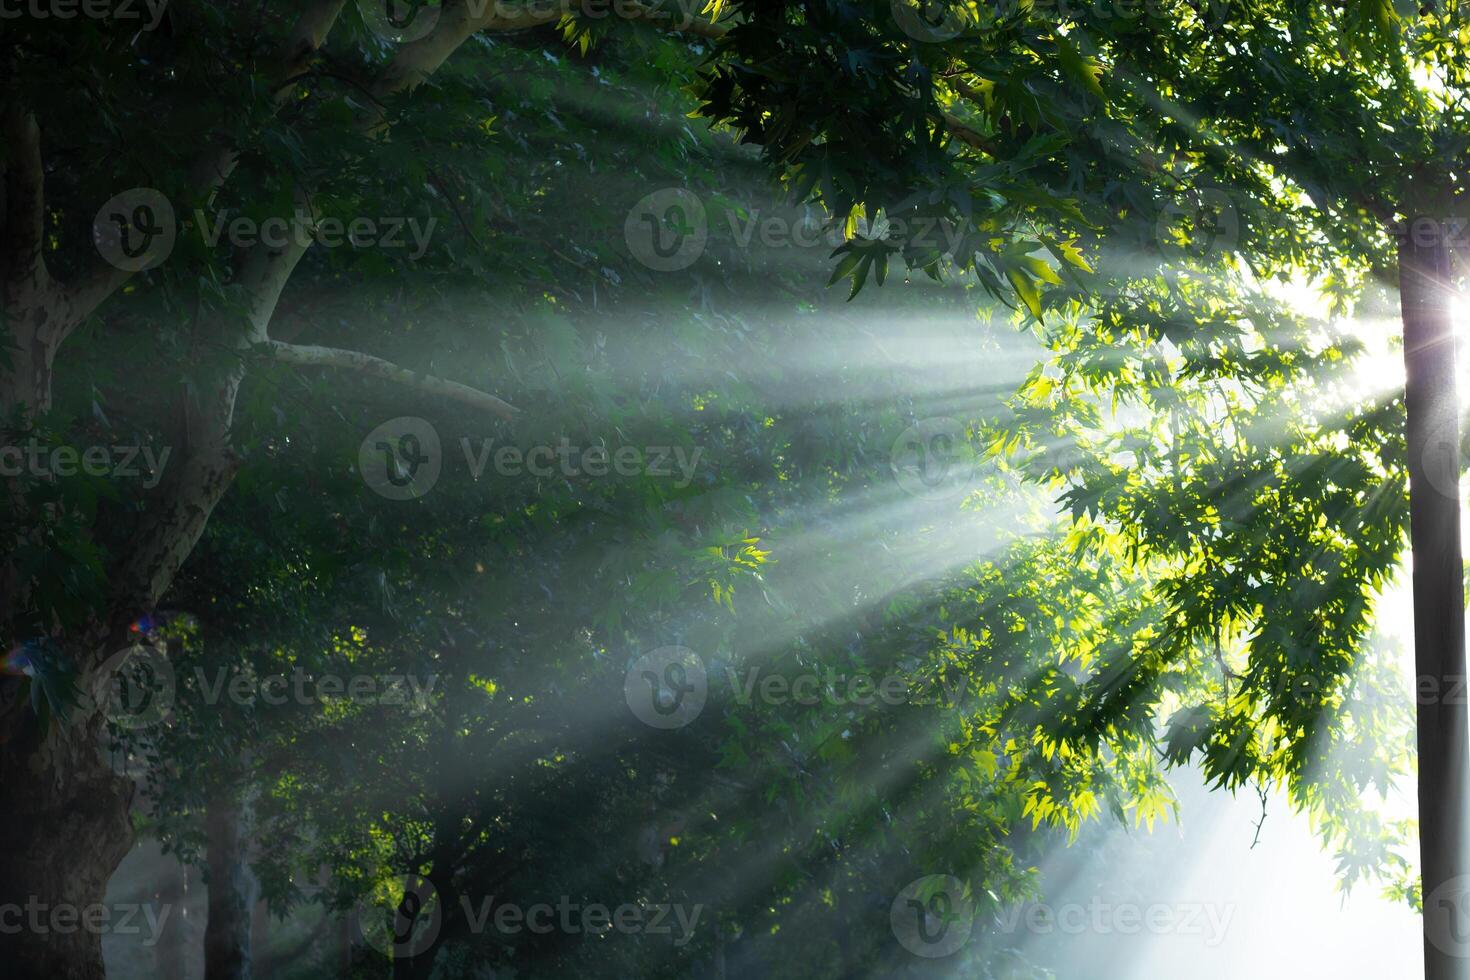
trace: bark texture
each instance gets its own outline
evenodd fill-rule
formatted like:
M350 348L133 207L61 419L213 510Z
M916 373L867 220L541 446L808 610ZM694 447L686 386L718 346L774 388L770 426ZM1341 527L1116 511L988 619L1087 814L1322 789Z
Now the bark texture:
M1429 208L1429 221L1411 220L1400 242L1399 264L1406 370L1407 452L1409 465L1415 665L1417 680L1418 786L1426 980L1467 980L1470 976L1470 904L1470 880L1467 876L1467 794L1470 790L1468 709L1463 696L1465 673L1463 563L1460 544L1459 433L1449 248L1442 233L1427 233L1440 216ZM1432 202L1432 197L1416 196L1419 206Z
M6 725L0 749L0 812L6 824L5 845L0 850L0 906L19 906L24 917L17 931L0 927L0 973L11 980L96 980L104 975L100 932L79 926L86 908L103 904L109 877L133 844L129 812L133 783L113 772L97 748L98 726L95 722L63 740L55 735L44 745L38 725Z
M212 793L207 805L206 826L208 845L208 915L204 938L205 980L252 980L252 910L256 901L257 886L247 863L248 811L238 793L226 788Z

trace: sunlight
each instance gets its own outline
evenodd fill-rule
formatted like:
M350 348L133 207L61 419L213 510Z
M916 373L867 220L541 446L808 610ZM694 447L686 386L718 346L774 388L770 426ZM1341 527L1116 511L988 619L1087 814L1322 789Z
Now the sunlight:
M1437 843L1462 824L1460 747L1416 758L1416 721L1449 714L1415 684L1415 617L1426 682L1452 681L1453 650L1429 630L1457 612L1454 554L1454 343L1438 335L1406 378L1402 297L1410 325L1470 333L1470 304L1433 240L1393 251L1398 215L1445 216L1465 196L1470 40L1443 4L1158 3L1129 25L1095 5L912 0L855 4L579 6L261 0L191 17L160 0L68 18L72 0L14 0L0 16L0 485L0 813L14 814L0 864L0 959L19 980L256 977L1057 977L1411 976L1436 939L1413 905L1450 912L1470 864ZM1470 407L1470 343L1457 368Z

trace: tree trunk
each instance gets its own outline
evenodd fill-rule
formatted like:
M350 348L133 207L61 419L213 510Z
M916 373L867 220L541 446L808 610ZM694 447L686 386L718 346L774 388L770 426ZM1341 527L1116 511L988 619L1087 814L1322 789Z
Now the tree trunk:
M1438 220L1411 220L1398 248L1406 371L1407 451L1409 469L1416 690L1418 726L1418 791L1426 980L1467 980L1470 975L1470 881L1467 865L1467 743L1470 739L1465 692L1464 604L1459 505L1459 436L1449 248ZM1420 204L1410 209L1411 219L1420 214L1444 215L1430 197L1414 196Z
M162 980L190 980L191 974L189 967L192 935L191 923L187 919L189 868L175 857L166 860L167 871L155 895L155 903L161 912L167 910L170 915L167 925L155 939L154 960L156 975Z
M129 809L132 782L113 772L97 749L97 722L84 731L72 732L64 743L52 741L40 757L41 735L27 704L13 705L11 717L26 715L30 724L9 724L0 736L0 819L4 820L5 842L0 851L0 969L9 980L102 980L102 930L86 910L97 905L106 909L105 894L109 877L133 844ZM110 910L106 922L120 919L123 910Z
M206 827L208 842L208 914L204 940L205 980L252 980L251 949L252 910L256 899L255 881L246 863L246 808L237 791L229 786L212 792L207 804Z
M251 934L252 954L252 973L254 980L271 980L275 973L270 948L270 931L271 927L269 906L266 900L258 898L252 913L252 930Z

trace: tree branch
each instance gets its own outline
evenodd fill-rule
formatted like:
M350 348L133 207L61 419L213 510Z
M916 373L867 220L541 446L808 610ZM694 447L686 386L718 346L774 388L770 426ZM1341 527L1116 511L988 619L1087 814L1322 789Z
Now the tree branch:
M517 417L519 410L495 396L471 387L431 375L418 373L389 361L357 351L319 346L290 344L272 340L259 347L275 361L302 367L321 367L347 370L395 382L410 388L489 412L509 421Z
M184 396L182 444L174 455L174 462L152 497L147 501L137 529L114 572L110 575L118 605L124 608L150 608L159 601L195 545L242 462L230 443L236 400L246 369L243 355L218 375ZM237 278L248 297L248 330L244 336L232 341L243 354L253 345L265 341L266 330L282 290L307 249L305 244L295 242L280 250L258 248L247 255ZM222 336L227 333L226 322L205 325Z
M977 131L967 126L951 113L945 113L943 118L946 126L955 137L973 148L997 157L1000 155L996 146Z
M275 108L279 109L294 97L297 82L308 74L307 69L326 39L345 5L346 0L315 0L298 18L286 40L272 74L279 80L274 95ZM64 292L65 315L60 321L61 333L57 340L58 344L104 301L130 278L131 274L104 262L98 262ZM238 162L238 156L234 145L216 144L205 149L189 168L190 186L206 197L218 191L229 178Z
M171 478L149 505L134 546L115 577L127 603L130 599L148 605L161 597L203 531L214 508L230 484L239 461L229 446L235 399L246 367L242 358L203 403L188 406L186 431L187 447ZM351 370L394 382L512 420L520 411L498 397L446 379L420 374L383 359L350 350L285 343L269 339L268 328L283 289L310 242L275 251L259 246L245 258L238 280L249 300L250 331L238 341L241 351L263 350L280 363ZM502 7L489 3L490 13L473 16L465 2L444 6L433 30L423 38L403 45L370 89L375 100L416 87L443 64L461 44L480 29L519 30L559 21L562 8L542 1L544 6L524 8L506 16ZM344 0L322 0L301 17L280 76L283 81L304 73L343 5ZM234 151L226 147L220 164L205 176L207 187L219 187L234 167ZM687 25L671 25L671 29L710 38L723 36L725 27L691 19ZM96 304L111 291L105 282L87 295ZM640 15L653 22L664 20L664 12L640 7ZM382 123L380 108L363 121L368 132ZM277 93L278 102L290 96L292 85Z
M276 110L289 103L295 95L296 83L309 74L308 69L341 13L346 0L317 0L300 15L283 46L272 74L276 80L273 97ZM238 160L234 146L224 145L211 148L198 159L192 169L192 184L207 195L219 189L233 172Z
M441 66L453 52L471 36L481 31L514 32L557 23L572 9L587 11L589 5L580 0L533 0L524 6L508 11L503 1L486 3L477 16L468 3L442 7L439 20L429 35L403 46L373 87L374 98L381 99L395 92L413 89ZM670 12L638 3L628 3L619 8L619 16L632 20L642 20L676 33L688 34L712 40L724 37L726 26L694 17L685 17L682 22L675 22ZM604 8L595 12L600 16L607 16Z

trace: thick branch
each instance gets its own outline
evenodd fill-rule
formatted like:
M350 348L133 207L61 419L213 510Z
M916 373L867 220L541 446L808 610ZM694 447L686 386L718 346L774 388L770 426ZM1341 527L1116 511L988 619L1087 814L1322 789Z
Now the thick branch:
M238 279L249 298L247 332L232 341L243 355L220 374L195 386L196 394L186 395L182 441L162 482L146 506L137 531L112 578L120 606L150 609L163 595L202 534L213 511L229 487L241 462L230 443L237 394L245 373L244 352L266 338L266 329L283 288L306 250L305 244L293 243L283 250L259 249L248 255ZM212 322L202 326L211 333L210 342L223 342L230 333L228 323Z
M289 103L296 95L296 85L292 82L303 77L341 13L346 0L317 0L302 13L294 25L270 74L275 85L274 104L277 109ZM192 167L192 184L206 195L218 190L233 172L239 158L233 145L218 145L205 151Z
M345 0L315 0L297 19L270 74L278 82L274 100L277 109L286 104L296 95L296 85L287 83L301 78L323 44L345 5ZM129 279L132 274L100 261L67 290L64 298L66 313L63 332L58 343ZM220 189L232 174L238 162L236 147L228 144L214 144L205 148L189 168L191 186L200 194L207 197Z
M158 600L201 535L212 511L228 487L239 461L228 445L235 399L244 371L243 359L203 404L190 405L186 438L189 444L172 478L150 505L133 549L117 577L124 594L146 605ZM268 339L268 327L285 284L308 246L294 243L283 251L267 251L259 246L247 259L238 279L249 299L250 331L237 341L242 352L262 348L277 361L301 366L346 369L388 380L512 420L519 410L493 395L441 378L419 374L388 361L358 352L324 347L288 344ZM560 20L561 6L547 5L507 14L494 3L487 6L492 12L473 17L465 3L442 6L439 21L426 37L403 45L370 90L375 100L416 86L438 69L461 44L480 29L518 30ZM339 0L319 4L302 19L311 26L281 78L287 79L301 73L343 4ZM684 25L670 24L670 28L707 37L721 37L725 28L702 21ZM643 8L650 22L662 22L661 12ZM369 131L382 121L376 113L363 122ZM229 169L224 167L217 178L222 182Z
M514 420L520 411L496 396L459 383L413 371L383 359L360 352L322 346L289 344L277 341L268 341L262 347L273 359L282 363L305 367L324 367L347 370L391 381L433 395L493 413L507 420Z
M513 32L559 22L572 6L586 11L589 5L576 0L534 0L523 7L508 11L506 3L493 1L479 6L479 14L470 9L478 5L462 3L441 8L440 18L432 31L423 38L404 45L373 87L373 97L381 99L396 92L414 88L438 69L451 54L471 36L481 31ZM617 14L627 19L642 20L673 32L713 39L724 37L727 27L695 17L685 17L677 22L670 12L636 3L619 5ZM606 7L588 13L604 17L608 15Z
M944 113L944 122L952 135L973 148L997 157L1000 155L997 146L977 131L967 126L951 113Z

